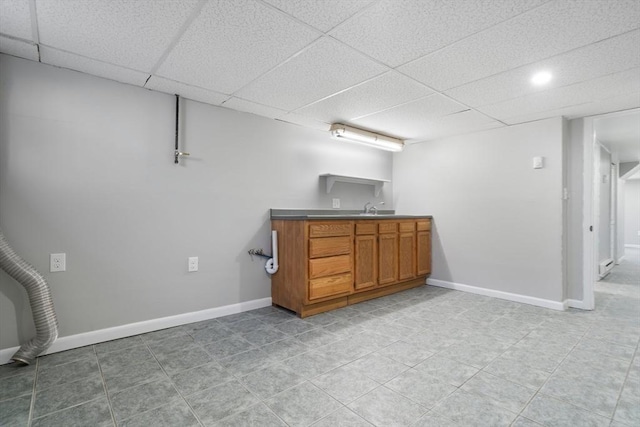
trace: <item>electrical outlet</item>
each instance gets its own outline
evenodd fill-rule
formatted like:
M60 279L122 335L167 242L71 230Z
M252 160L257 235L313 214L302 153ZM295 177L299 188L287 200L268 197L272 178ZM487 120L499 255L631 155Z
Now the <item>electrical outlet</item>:
M198 271L198 267L199 261L198 257L189 257L188 260L188 271L190 272L194 272Z
M66 271L66 253L57 253L55 254L50 254L50 272L57 272Z
M339 209L340 207L340 199L338 198L333 198L332 201L332 207L335 209Z

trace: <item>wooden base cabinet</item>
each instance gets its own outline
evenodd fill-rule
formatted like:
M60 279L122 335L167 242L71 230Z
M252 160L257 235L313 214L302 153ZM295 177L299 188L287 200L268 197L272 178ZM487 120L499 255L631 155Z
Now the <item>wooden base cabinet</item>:
M426 275L431 271L431 218L416 218L412 219L299 220L272 220L272 229L278 231L279 271L272 276L272 304L287 308L304 317L418 286L425 284Z

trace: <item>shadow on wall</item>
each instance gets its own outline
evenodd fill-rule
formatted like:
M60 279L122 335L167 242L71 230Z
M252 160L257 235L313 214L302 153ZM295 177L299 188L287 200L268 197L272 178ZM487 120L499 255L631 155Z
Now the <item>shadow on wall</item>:
M30 339L35 335L35 328L33 322L33 318L29 302L27 293L23 286L3 271L0 269L0 299L4 299L0 303L2 307L0 310L0 322L4 322L3 316L13 316L15 312L15 319L11 321L17 323L15 335L20 343L24 343ZM13 311L8 309L9 304L13 306ZM12 337L5 337L7 341L12 340ZM0 345L1 349L5 345Z
M453 282L452 277L439 234L437 224L434 218L432 221L432 273L430 277L434 279Z

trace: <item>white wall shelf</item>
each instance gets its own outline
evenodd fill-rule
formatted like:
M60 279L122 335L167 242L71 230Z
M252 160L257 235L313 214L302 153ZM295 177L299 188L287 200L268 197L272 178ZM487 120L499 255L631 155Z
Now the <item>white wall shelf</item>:
M390 180L379 179L358 177L351 176L339 175L327 173L319 176L326 178L326 192L330 193L333 186L336 182L340 182L360 184L371 185L374 187L374 191L375 197L378 197L382 188L385 183L390 183Z

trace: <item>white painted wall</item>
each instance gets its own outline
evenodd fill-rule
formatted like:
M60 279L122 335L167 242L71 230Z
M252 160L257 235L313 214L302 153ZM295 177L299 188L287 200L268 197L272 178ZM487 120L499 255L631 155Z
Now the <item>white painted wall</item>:
M568 190L566 236L567 254L567 284L566 295L567 299L581 301L583 296L583 197L584 175L583 177L584 161L584 122L582 118L568 121L568 131L565 137L565 145L567 152L565 159L565 167L567 171L567 181L566 185Z
M394 156L393 174L395 207L399 213L431 213L434 217L433 248L434 252L432 278L445 281L558 302L563 300L562 235L562 174L563 162L562 119L556 118L516 126L411 145L403 152ZM545 156L545 169L536 170L531 167L533 156Z
M600 146L600 163L598 179L599 191L599 231L598 236L599 240L598 245L598 263L607 260L611 258L611 227L610 223L611 219L611 154Z
M624 208L625 232L624 241L625 245L640 245L640 235L638 234L640 231L640 179L630 179L625 181L624 190Z
M615 199L616 203L615 216L616 214L615 229L615 260L618 265L624 257L625 253L624 241L625 237L625 220L624 216L625 212L625 180L616 177L617 182L616 185L616 195ZM618 170L620 165L618 164Z
M331 197L340 197L343 209L357 209L374 198L371 186L337 183L329 195L318 175L326 172L391 179L392 154L332 140L326 133L186 100L182 108L182 148L193 155L178 166L173 164L175 97L0 54L0 227L16 251L45 275L50 284L63 337L84 332L237 303L270 296L270 281L261 258L252 261L246 250L255 247L270 247L268 208L331 208ZM16 346L34 335L26 294L18 284L0 270L0 349ZM48 256L54 252L67 252L67 272L48 274ZM200 256L200 272L187 274L188 256ZM387 184L379 198L392 207L392 187Z

